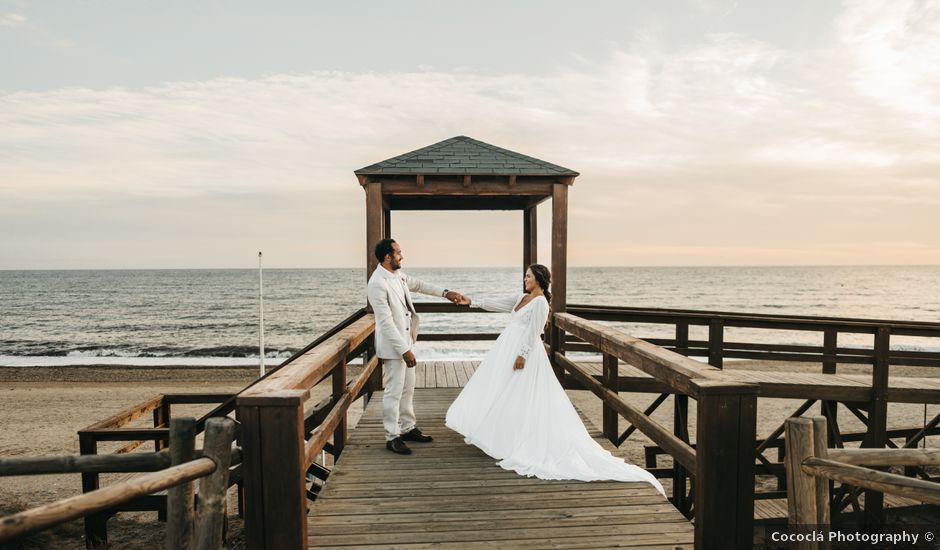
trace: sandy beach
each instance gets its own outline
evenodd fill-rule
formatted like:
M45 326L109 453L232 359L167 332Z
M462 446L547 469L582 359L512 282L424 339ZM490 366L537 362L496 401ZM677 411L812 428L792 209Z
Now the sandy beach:
M41 456L79 453L77 430L160 393L187 392L237 392L257 376L256 368L186 368L164 369L108 366L104 367L0 368L0 457ZM0 478L0 512L4 514L81 493L78 474ZM109 537L115 548L128 548L143 537L162 538L164 524L156 521L154 513L125 513L109 520ZM82 548L82 524L79 519L37 536L14 548ZM761 399L758 406L758 436L766 436L802 403L795 400ZM889 418L891 427L919 425L923 420L924 405L889 404ZM582 391L568 391L572 401L598 426L602 425L600 401L592 394ZM643 446L650 442L637 431L620 449L620 454L632 462L643 464ZM664 425L672 426L672 406L667 400L653 416ZM209 405L174 407L173 415L200 415L208 411ZM780 369L779 363L733 363L725 368ZM645 409L655 395L623 394L632 404ZM840 414L843 431L861 429L861 424L849 414ZM229 508L233 531L240 529L231 490ZM840 365L839 372L867 373L868 367ZM314 389L310 404L328 392L328 382ZM350 424L354 425L361 413L361 404L356 402L350 410ZM895 375L914 376L923 374L923 370L898 368ZM940 406L927 406L928 418L940 412ZM819 367L786 365L788 369L812 370ZM694 401L690 410L690 423L694 435ZM150 420L148 416L135 422L134 426L145 426ZM103 476L103 483L113 483L120 477ZM930 441L928 445L937 446L940 441ZM669 458L664 456L663 464L668 464Z

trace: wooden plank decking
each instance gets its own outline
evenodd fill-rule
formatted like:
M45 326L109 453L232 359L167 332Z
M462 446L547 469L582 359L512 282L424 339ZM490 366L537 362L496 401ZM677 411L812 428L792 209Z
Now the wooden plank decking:
M692 548L694 527L661 495L647 483L545 481L523 477L500 468L490 458L443 425L446 410L476 365L472 363L420 363L415 374L424 376L423 386L416 391L415 406L421 428L435 437L433 444L411 444L413 456L397 456L385 450L381 418L381 394L376 394L355 429L319 498L312 504L308 518L309 547L313 548L346 547L418 548L433 547L456 548L594 548L603 547ZM606 440L597 439L610 449Z
M311 506L308 522L310 548L348 547L417 548L431 547L572 548L619 546L650 548L692 547L693 526L648 484L605 482L584 483L554 482L525 478L499 468L491 459L443 425L445 411L479 364L475 361L420 362L416 368L416 407L421 427L436 438L430 445L412 444L413 456L396 456L385 450L381 421L381 394L377 394L350 437L346 448L317 501ZM735 379L757 383L763 397L823 398L868 400L870 390L870 376L752 371L729 369L724 372ZM917 389L927 401L940 403L940 380L892 377L889 391ZM758 522L781 521L786 515L785 500L763 501L755 501L755 518ZM644 386L657 383L648 374L621 363L619 375ZM586 417L585 425L605 448L614 449ZM596 362L578 362L598 377L602 366ZM906 506L911 502L888 502L889 506Z

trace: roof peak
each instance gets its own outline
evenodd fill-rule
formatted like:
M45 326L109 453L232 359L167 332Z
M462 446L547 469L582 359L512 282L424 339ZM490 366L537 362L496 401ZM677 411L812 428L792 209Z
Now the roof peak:
M555 164L487 143L465 135L458 135L371 165L355 171L357 175L520 175L572 177L579 176L577 172Z

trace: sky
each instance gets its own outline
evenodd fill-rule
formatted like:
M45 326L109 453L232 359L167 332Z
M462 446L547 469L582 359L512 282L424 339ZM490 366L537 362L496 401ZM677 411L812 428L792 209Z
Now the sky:
M940 265L940 0L785 0L551 1L248 2L228 1L0 1L0 269L238 268L255 266L261 249L267 267L361 267L365 265L365 196L353 173L354 169L462 134L580 171L569 196L569 266L745 265ZM395 212L392 235L402 244L406 266L518 266L522 256L521 212ZM550 203L539 207L539 260L549 263Z

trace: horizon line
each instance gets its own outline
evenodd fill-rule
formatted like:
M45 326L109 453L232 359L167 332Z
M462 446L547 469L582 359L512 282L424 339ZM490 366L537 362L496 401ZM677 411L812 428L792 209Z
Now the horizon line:
M815 267L940 267L940 264L933 264L711 264L615 265L569 265L567 269L629 268L778 268ZM244 270L258 270L257 266L252 267L82 267L66 268L0 268L0 272L5 271L178 271L182 270L205 271ZM422 265L403 267L405 269L515 269L520 265L440 266ZM364 266L333 266L329 267L264 267L263 270L309 270L368 269Z

